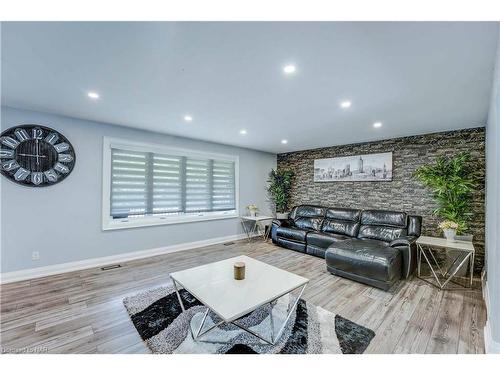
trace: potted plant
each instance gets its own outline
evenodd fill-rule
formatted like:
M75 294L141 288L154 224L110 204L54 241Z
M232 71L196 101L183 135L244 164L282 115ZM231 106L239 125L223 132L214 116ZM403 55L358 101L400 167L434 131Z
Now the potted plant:
M468 228L472 215L471 209L472 205L472 193L476 187L477 175L471 165L469 153L464 152L452 157L439 157L434 164L424 165L420 167L415 171L414 176L422 182L423 184L432 189L433 195L439 206L432 212L441 218L456 224L456 233L464 236L457 236L457 239L467 240L472 241L472 235L464 235Z
M449 240L451 241L455 240L456 232L457 234L458 224L452 221L447 220L442 222L437 226L444 232L444 236Z
M250 217L251 216L255 217L256 216L258 211L258 207L254 204L251 204L245 207L249 210L250 213Z
M273 168L269 174L268 184L268 191L270 198L274 205L276 212L276 217L279 219L284 219L288 218L288 211L287 213L290 197L290 191L294 174L291 170L276 170L276 172Z

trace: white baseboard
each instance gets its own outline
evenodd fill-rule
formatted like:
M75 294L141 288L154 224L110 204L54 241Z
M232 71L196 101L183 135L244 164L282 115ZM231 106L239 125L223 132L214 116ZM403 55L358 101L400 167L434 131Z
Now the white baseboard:
M494 341L491 332L491 328L489 316L490 314L490 302L489 295L488 284L486 281L483 285L483 297L486 305L487 315L487 320L484 329L485 352L488 354L500 354L500 342Z
M64 273L113 264L170 253L188 250L207 246L232 241L240 240L246 238L246 234L240 234L214 238L204 240L178 244L164 247L126 253L103 257L95 258L72 262L58 264L10 272L0 274L0 284L4 284Z

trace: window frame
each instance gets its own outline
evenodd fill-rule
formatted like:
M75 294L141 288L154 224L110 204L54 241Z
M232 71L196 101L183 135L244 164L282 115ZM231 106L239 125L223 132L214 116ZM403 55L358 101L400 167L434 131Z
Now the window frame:
M214 220L231 219L239 217L239 156L208 152L193 151L192 149L182 148L159 144L146 142L140 142L103 136L102 173L102 231L121 229L162 225L198 222ZM156 216L120 218L114 219L111 216L111 172L112 148L119 148L130 151L147 152L205 159L211 159L234 162L235 168L235 210L227 211L214 211L175 216L161 215Z

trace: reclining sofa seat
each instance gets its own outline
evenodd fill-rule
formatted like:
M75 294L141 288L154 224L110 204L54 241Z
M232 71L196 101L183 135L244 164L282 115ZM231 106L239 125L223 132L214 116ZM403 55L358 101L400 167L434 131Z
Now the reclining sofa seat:
M272 226L272 239L274 243L287 248L327 259L327 268L331 273L352 279L384 289L389 289L392 284L401 278L408 278L416 268L416 248L415 241L420 236L421 222L421 216L408 215L404 212L380 210L360 210L345 208L328 208L320 206L301 205L293 208L288 220L274 220Z
M294 207L290 213L289 219L280 221L281 220L274 220L272 226L272 241L280 246L304 253L306 252L306 236L309 231L320 231L326 211L326 207L307 205Z
M325 254L328 247L334 243L347 240L358 235L360 225L359 221L360 221L361 210L338 208L328 208L326 211L321 228L320 232L314 231L308 232L306 236L307 242L306 249L306 253L320 257L325 258Z

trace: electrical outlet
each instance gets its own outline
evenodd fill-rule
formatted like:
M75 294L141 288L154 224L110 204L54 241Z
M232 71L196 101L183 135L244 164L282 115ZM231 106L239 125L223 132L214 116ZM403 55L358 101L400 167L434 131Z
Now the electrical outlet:
M33 251L32 254L32 260L35 261L40 259L40 255L38 251Z

